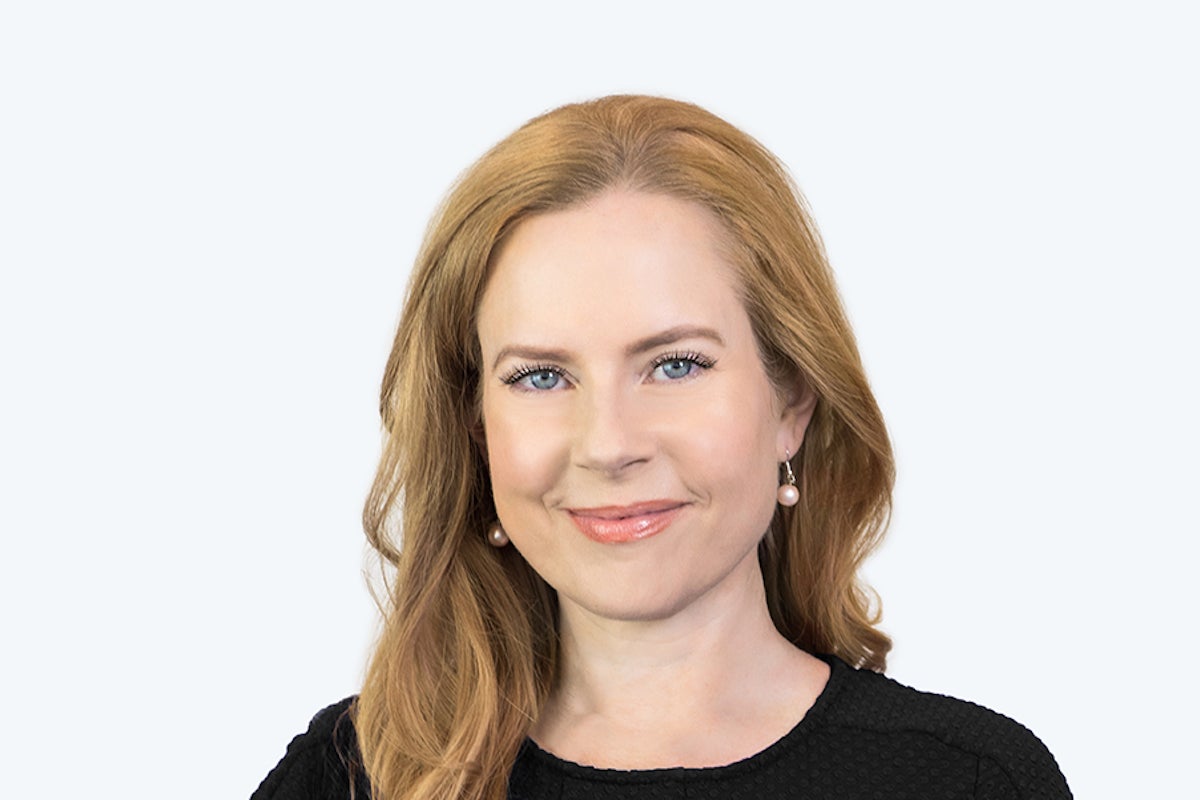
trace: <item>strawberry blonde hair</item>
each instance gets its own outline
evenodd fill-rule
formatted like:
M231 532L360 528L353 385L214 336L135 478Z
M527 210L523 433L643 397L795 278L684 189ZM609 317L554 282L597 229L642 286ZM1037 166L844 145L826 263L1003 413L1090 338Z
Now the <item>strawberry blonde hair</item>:
M615 186L668 195L704 206L725 223L744 301L767 372L780 389L803 379L818 400L795 465L802 496L797 506L778 510L759 548L771 617L782 634L805 651L834 654L856 666L882 670L891 641L875 627L880 616L872 593L858 581L858 567L883 534L889 516L894 465L886 429L870 389L818 233L795 186L778 160L753 138L696 105L654 97L613 96L565 106L533 119L490 150L461 176L435 215L417 259L382 385L383 454L363 515L368 540L393 568L384 604L385 622L354 711L357 736L377 800L501 800L519 748L556 680L556 596L514 548L489 547L484 532L495 516L487 467L477 441L481 425L476 315L495 247L523 218L575 205Z

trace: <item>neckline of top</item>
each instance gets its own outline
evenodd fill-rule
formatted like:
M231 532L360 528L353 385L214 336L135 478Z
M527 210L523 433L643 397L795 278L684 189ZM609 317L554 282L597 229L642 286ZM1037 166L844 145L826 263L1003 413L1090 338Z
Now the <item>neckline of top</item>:
M795 726L780 738L759 752L725 765L709 767L665 767L629 770L595 767L565 760L541 748L530 738L525 739L517 761L527 757L544 766L573 777L596 781L627 783L639 783L663 780L713 779L727 777L759 767L776 758L821 721L844 687L854 669L834 655L813 654L830 665L830 674L826 684L813 704Z

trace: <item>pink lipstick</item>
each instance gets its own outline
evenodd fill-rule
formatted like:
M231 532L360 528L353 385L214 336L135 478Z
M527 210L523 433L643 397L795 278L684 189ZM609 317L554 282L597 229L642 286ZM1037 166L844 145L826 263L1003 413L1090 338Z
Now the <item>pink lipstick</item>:
M572 520L584 535L596 542L608 544L629 542L645 539L660 533L671 524L687 504L678 501L664 500L655 500L623 506L609 506L589 508L571 508L567 510Z

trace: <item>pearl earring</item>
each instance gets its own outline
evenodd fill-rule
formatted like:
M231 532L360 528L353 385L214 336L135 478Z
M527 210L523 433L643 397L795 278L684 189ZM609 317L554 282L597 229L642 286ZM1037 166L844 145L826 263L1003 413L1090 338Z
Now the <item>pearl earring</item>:
M780 505L791 507L796 505L800 498L800 492L797 486L796 476L790 464L790 455L785 450L785 458L782 464L785 470L785 476L784 480L778 488L777 493L777 500Z
M487 532L487 541L494 547L501 548L509 544L510 540L502 525L497 521L490 525Z

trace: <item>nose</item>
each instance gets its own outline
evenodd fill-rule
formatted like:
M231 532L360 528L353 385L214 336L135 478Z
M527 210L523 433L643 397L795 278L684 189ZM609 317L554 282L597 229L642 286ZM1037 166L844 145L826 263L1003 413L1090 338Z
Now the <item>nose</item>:
M630 387L599 389L594 387L584 392L576 422L574 460L579 467L611 477L618 477L627 473L637 465L648 462L652 456L654 444L644 409L640 408L634 396L636 390Z

